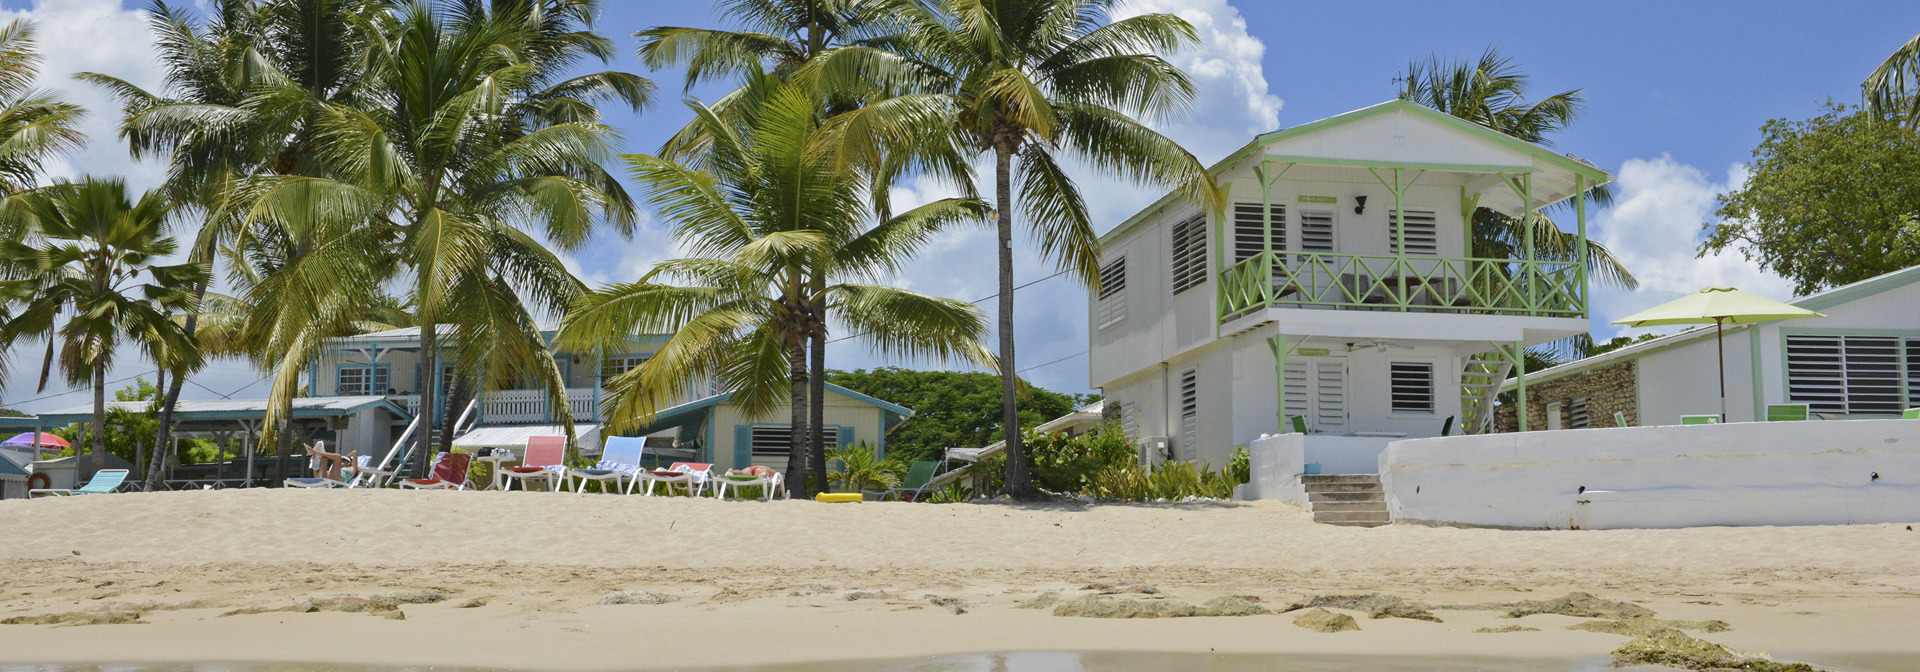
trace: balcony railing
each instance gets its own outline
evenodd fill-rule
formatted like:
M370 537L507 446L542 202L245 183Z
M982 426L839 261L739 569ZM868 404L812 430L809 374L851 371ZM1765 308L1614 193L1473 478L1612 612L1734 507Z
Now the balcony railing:
M546 390L516 389L481 393L479 410L480 422L494 424L514 424L550 422L553 418L549 413L548 394ZM566 390L568 406L575 421L597 420L594 388L570 388ZM419 395L395 395L388 398L400 405L410 414L418 416L420 402Z
M1585 296L1576 262L1502 259L1377 256L1310 252L1265 252L1228 267L1222 274L1219 290L1220 317L1223 322L1265 307L1320 307L1450 313L1581 317L1586 315Z

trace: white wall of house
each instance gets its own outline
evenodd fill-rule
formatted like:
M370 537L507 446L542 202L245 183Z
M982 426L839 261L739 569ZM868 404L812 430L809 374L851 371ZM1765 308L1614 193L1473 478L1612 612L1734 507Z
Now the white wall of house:
M1714 338L1704 338L1670 349L1653 353L1641 358L1638 407L1641 425L1679 425L1683 415L1718 415L1720 388L1718 357ZM1748 334L1735 332L1725 338L1727 370L1726 379L1728 420L1733 423L1754 421L1751 366L1751 341Z
M1908 522L1920 518L1920 422L1899 419L1840 422L1739 423L1723 425L1608 428L1501 434L1395 441L1381 457L1380 470L1390 512L1395 520L1526 528L1662 528L1713 525L1794 525Z

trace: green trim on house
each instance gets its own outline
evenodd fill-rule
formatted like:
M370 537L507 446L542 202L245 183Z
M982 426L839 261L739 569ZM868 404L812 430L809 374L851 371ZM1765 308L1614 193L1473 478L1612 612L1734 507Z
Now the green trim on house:
M1884 292L1920 282L1920 266L1915 266L1811 295L1788 303L1809 310L1820 311Z
M1920 338L1920 330L1904 329L1853 329L1824 327L1781 327L1780 332L1780 347L1779 359L1783 394L1782 403L1794 403L1786 397L1788 366L1785 340L1788 336L1799 335L1855 336L1881 336L1902 339L1901 349L1904 355L1905 339ZM1907 400L1912 398L1911 384L1907 375L1902 375L1898 377L1900 384L1899 398L1902 409L1908 407ZM1899 412L1891 414L1829 414L1850 419L1898 418ZM1906 374L1905 367L1901 366L1901 373Z
M1217 178L1229 168L1242 162L1274 142L1395 111L1405 111L1425 116L1547 163L1586 177L1596 186L1611 181L1611 176L1605 171L1584 162L1409 101L1393 100L1365 108L1257 136L1254 140L1211 166L1207 170ZM1169 192L1098 238L1104 244L1122 235L1178 198L1178 192ZM1469 170L1473 172L1503 172L1515 174L1534 171L1532 167L1497 167L1456 165L1450 168L1434 168L1442 170ZM1419 164L1385 162L1377 165L1384 167L1420 168ZM1336 164L1339 159L1309 159L1299 156L1301 162ZM1267 159L1285 161L1285 157L1267 157Z
M1534 167L1528 166L1429 163L1347 159L1318 158L1288 155L1269 154L1264 158L1270 162L1380 169L1393 169L1452 172L1525 174L1534 172Z

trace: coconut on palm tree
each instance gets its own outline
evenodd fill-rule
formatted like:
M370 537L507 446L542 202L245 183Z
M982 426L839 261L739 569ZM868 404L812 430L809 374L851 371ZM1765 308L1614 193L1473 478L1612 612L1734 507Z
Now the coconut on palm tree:
M58 367L70 385L90 384L93 394L92 467L104 466L105 385L121 344L134 344L164 369L188 366L201 355L192 338L169 318L173 312L194 309L193 287L208 274L203 264L159 264L179 248L167 231L173 208L162 194L148 193L133 197L122 180L90 178L78 183L62 182L9 197L0 205L0 261L9 271L0 283L0 297L18 307L0 323L0 347L9 348L23 339L46 338L50 349L41 376L43 387L57 352Z
M1191 104L1196 89L1185 73L1157 55L1197 43L1194 27L1172 14L1146 14L1109 22L1107 0L943 0L897 3L890 7L904 27L897 41L884 46L849 46L815 60L821 82L828 90L866 86L920 91L873 102L847 116L845 137L873 164L879 152L915 128L951 129L953 144L992 158L999 268L999 366L1003 381L1003 428L1007 455L1007 492L1019 500L1040 497L1028 472L1017 409L1018 369L1015 354L1013 244L1016 212L1042 254L1085 285L1097 277L1098 242L1084 201L1063 160L1145 184L1174 186L1183 197L1217 212L1225 200L1209 172L1185 149L1147 124L1177 116Z
M589 295L568 313L558 341L576 351L603 347L636 333L670 333L668 341L642 366L608 380L605 415L613 419L612 431L631 431L681 396L697 380L715 379L749 417L769 414L783 401L790 404L789 486L805 494L825 488L825 482L809 483L805 436L808 393L807 340L829 317L860 333L875 350L886 355L981 362L989 359L979 341L986 328L978 309L965 303L862 281L897 269L940 228L984 218L986 207L975 199L944 199L869 225L868 174L833 157L838 127L824 116L821 102L806 88L763 75L748 84L753 106L738 110L733 124L707 106L692 104L711 141L705 170L659 156L629 155L635 177L651 191L650 200L696 257L663 262L637 282L610 286ZM826 282L817 286L808 279L809 268L825 273Z

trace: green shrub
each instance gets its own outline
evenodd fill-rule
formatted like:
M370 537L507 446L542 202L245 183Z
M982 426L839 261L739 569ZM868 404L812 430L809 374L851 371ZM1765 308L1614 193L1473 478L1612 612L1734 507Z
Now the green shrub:
M1095 475L1090 491L1098 500L1139 502L1156 501L1175 501L1191 497L1225 499L1231 497L1234 485L1233 476L1228 469L1213 471L1205 465L1192 462L1168 462L1151 471L1136 464L1128 464L1108 468Z
M959 481L955 481L935 490L930 491L925 501L933 503L960 503L965 502L973 498L973 492L969 486Z
M1228 462L1226 469L1231 475L1232 483L1236 485L1249 483L1251 479L1250 470L1250 453L1246 447L1242 446L1235 449Z
M1095 475L1106 469L1134 462L1137 458L1135 445L1118 426L1111 424L1076 437L1028 434L1024 441L1032 474L1038 487L1055 492L1085 492L1091 487Z
M826 457L832 469L829 473L829 481L838 486L840 492L859 492L866 489L883 490L893 487L899 483L900 468L896 461L880 459L876 448L864 441L828 451Z

